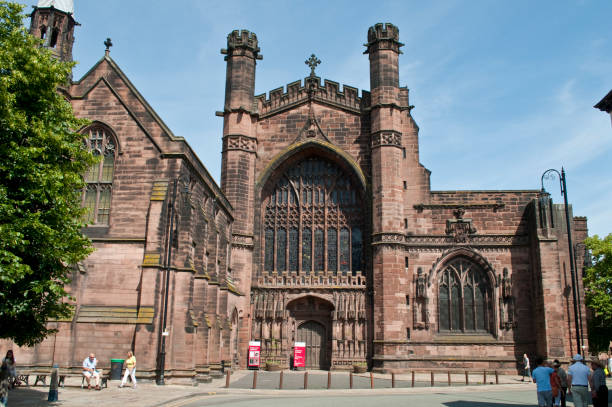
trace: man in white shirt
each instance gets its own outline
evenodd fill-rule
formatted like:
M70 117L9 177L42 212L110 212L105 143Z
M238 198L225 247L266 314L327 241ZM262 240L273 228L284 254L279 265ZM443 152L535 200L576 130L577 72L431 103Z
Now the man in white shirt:
M589 395L588 387L591 377L591 372L588 366L583 363L583 358L580 354L576 354L573 358L574 363L568 368L568 384L571 384L568 393L572 395L574 404L577 407L588 407Z
M83 362L83 376L85 376L88 385L88 389L91 389L91 379L93 378L94 385L96 390L100 390L100 384L99 386L100 378L100 373L96 369L97 361L94 354L92 352Z

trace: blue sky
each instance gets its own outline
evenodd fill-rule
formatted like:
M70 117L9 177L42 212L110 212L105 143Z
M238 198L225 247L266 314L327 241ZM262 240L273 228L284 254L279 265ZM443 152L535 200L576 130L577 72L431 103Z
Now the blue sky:
M409 87L414 117L420 127L420 160L431 172L432 190L473 189L540 189L540 176L546 169L566 167L569 197L575 215L588 216L590 234L605 235L612 232L612 129L609 116L593 107L612 87L611 1L507 1L477 0L424 2L420 1L241 1L75 0L75 19L83 25L76 29L74 56L79 63L73 74L77 80L104 54L103 39L111 37L114 44L110 54L176 135L185 137L218 182L220 171L222 120L213 114L224 107L225 63L219 50L226 46L226 34L235 29L249 29L257 34L264 59L257 64L256 93L264 93L309 75L304 60L313 52L323 61L316 70L319 76L362 89L369 89L368 58L363 52L368 27L378 22L391 22L399 27L404 54L400 57L400 84ZM558 203L562 201L556 180L544 184Z

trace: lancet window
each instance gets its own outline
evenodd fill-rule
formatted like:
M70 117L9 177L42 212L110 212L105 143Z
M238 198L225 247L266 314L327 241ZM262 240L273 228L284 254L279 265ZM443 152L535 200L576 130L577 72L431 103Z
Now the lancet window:
M439 331L443 333L468 333L489 332L493 325L492 320L493 316L492 307L492 291L490 282L482 268L476 264L464 258L458 258L448 263L439 275L438 285Z
M116 150L116 144L112 136L106 130L101 127L96 126L89 129L89 136L86 141L87 146L94 155L102 157L98 162L92 165L85 175L86 186L83 196L83 206L88 209L85 215L84 221L88 224L108 225L109 221L112 185L115 166Z
M343 170L335 164L319 157L310 157L299 162L283 174L269 191L264 201L264 227L262 233L264 270L270 272L288 272L308 273L315 272L348 273L362 270L363 258L363 203L357 189Z

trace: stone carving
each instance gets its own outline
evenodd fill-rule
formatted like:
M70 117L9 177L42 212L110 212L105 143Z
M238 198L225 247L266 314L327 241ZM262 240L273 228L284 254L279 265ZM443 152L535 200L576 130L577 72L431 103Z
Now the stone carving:
M498 275L498 279L501 291L499 302L500 306L500 327L503 329L511 329L516 325L514 299L512 295L512 281L509 276L508 269L504 267L502 276Z
M371 148L374 148L387 145L401 147L401 141L402 137L401 133L393 131L380 131L372 134L371 141Z
M413 308L413 325L415 329L429 329L429 316L428 307L429 301L427 297L426 286L427 288L427 280L422 268L419 267L415 279L415 294Z
M471 234L472 235L475 234L477 230L473 227L472 223L472 219L467 218L463 218L465 210L461 207L453 211L455 219L451 219L447 220L446 234L452 236L455 243L466 243Z
M227 135L224 140L224 151L234 150L238 150L255 153L256 151L257 144L256 139L249 137L241 135Z

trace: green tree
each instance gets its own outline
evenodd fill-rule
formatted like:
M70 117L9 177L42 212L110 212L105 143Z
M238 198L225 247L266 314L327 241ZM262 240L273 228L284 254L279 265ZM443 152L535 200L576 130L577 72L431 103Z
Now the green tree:
M591 351L595 352L607 350L609 343L612 339L612 233L602 239L596 235L585 240L586 248L591 251L593 265L586 270L586 274L584 278L586 306L590 309L592 314L589 323L589 343Z
M83 211L80 206L81 189L85 186L82 175L95 160L84 146L84 136L75 131L87 123L74 116L71 106L57 90L66 85L72 65L55 60L49 51L41 47L40 41L29 35L23 24L23 6L0 0L0 338L12 339L19 345L32 345L41 341L54 330L47 328L47 320L64 318L70 315L70 307L65 287L70 281L71 265L85 258L91 251L91 242L81 234Z

